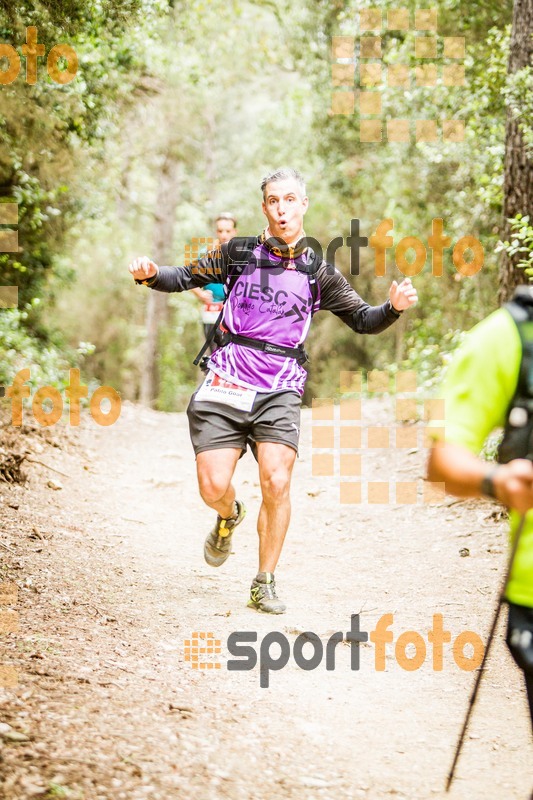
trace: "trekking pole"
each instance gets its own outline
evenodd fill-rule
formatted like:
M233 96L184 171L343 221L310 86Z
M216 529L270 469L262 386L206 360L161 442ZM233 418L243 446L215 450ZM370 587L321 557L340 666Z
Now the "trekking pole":
M525 523L526 515L522 514L514 539L505 574L501 587L498 600L484 652L482 662L476 676L476 680L471 694L469 704L458 743L456 749L453 762L447 779L446 788L447 793L450 788L453 780L456 767L462 748L469 723L488 656L497 625L502 605L505 599L505 594L517 550L520 537Z

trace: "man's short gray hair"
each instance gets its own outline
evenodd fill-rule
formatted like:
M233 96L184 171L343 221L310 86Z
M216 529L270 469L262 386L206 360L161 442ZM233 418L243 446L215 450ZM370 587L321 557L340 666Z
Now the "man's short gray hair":
M302 198L306 196L306 189L305 182L301 174L296 169L290 168L279 168L264 177L261 184L261 190L263 195L263 199L265 199L265 188L268 183L280 181L289 179L293 179L297 182L301 192Z
M232 213L228 212L223 212L219 213L214 222L218 222L219 220L230 221L232 222L234 227L236 228L237 226L237 221L235 217Z

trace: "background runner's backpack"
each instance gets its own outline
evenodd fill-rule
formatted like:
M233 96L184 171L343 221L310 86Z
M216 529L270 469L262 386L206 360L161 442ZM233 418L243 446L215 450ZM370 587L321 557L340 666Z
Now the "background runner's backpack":
M213 341L219 337L222 346L233 340L246 346L263 351L295 358L302 364L309 360L303 345L293 348L227 333L221 327L224 310L223 308L202 348L194 360L194 366L200 364L202 369L205 369L206 362L205 353ZM226 289L226 302L237 280L243 273L254 258L254 251L260 241L259 237L235 237L227 243L228 261L228 273L225 285ZM295 267L297 271L305 272L308 276L312 302L311 307L311 316L314 312L314 308L318 295L318 288L316 276L321 260L313 250L313 260L308 264L302 264Z
M503 439L498 448L497 462L506 463L516 458L529 458L533 452L533 287L525 286L518 286L511 301L503 306L510 314L517 326L522 346L522 356L517 386L514 396L507 412Z

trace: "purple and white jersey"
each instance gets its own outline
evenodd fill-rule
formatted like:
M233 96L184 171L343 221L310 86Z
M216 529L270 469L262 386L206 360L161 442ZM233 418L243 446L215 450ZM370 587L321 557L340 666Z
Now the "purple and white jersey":
M283 259L265 244L258 243L254 250L255 259L237 280L224 306L224 325L231 332L274 344L293 348L304 342L310 326L312 297L308 275L293 268L287 258ZM261 392L290 390L303 394L306 372L294 358L269 353L234 343L230 343L214 352L208 366L222 378L236 384ZM318 292L314 311L329 310L354 331L361 334L376 334L387 329L400 315L387 299L381 306L371 306L362 299L338 270L322 260L316 275ZM153 289L166 292L180 292L211 283L226 283L231 270L228 244L223 244L219 250L210 252L200 259L197 265L177 267L158 266L157 275L145 282ZM314 256L307 249L295 258L296 263L307 263Z
M258 245L254 251L257 261L238 278L224 306L223 324L230 332L275 344L293 348L304 342L310 326L312 298L308 275L293 268L282 266L288 263L265 249L263 245ZM208 365L216 374L239 385L261 392L289 390L303 394L306 376L306 372L295 358L267 353L236 343L230 343L212 355ZM296 259L296 263L306 263L310 257L305 251Z

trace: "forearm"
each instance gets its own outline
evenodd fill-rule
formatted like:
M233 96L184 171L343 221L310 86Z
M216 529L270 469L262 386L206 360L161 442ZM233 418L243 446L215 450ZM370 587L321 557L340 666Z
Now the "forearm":
M390 327L399 317L401 314L393 309L391 304L388 300L380 306L373 306L365 305L355 310L351 315L342 317L343 321L353 330L358 333L367 334L378 334Z
M162 266L158 267L157 275L152 278L147 284L150 288L169 293L187 291L196 287L200 288L210 283L221 282L221 271L220 267L217 268L212 265L204 266L202 269L199 263L197 267L176 267Z
M209 252L198 261L192 265L176 267L164 266L158 266L152 261L146 257L141 257L130 264L129 270L136 281L156 290L166 292L180 292L202 287L210 283L224 283L227 278L227 249L221 248Z
M482 497L481 484L483 479L489 470L494 466L483 461L465 447L449 443L439 442L432 447L430 452L427 471L427 476L430 481L445 483L446 492L461 497Z
M460 497L478 497L486 495L482 487L483 479L490 473L492 482L491 496L509 508L515 509L520 513L525 513L533 507L533 465L529 460L518 458L504 464L495 464L484 462L464 447L450 443L439 442L431 450L428 466L428 477L430 481L444 482L446 491Z

